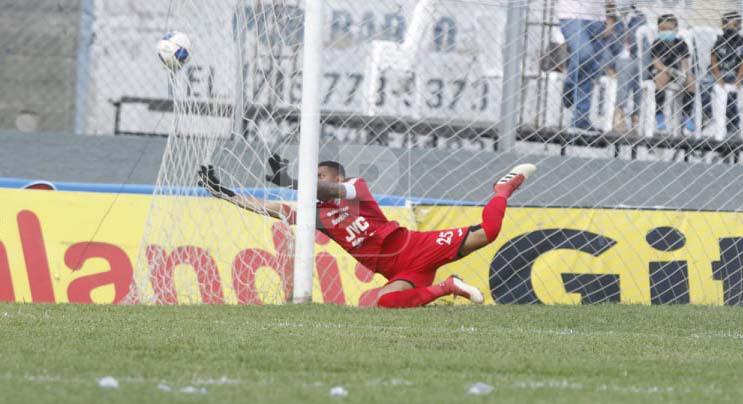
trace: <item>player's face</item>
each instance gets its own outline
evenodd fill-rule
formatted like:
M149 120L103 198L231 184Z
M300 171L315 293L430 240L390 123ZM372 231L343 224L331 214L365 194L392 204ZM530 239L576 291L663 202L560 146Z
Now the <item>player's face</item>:
M341 176L339 176L337 170L331 167L324 166L320 166L318 169L318 180L326 182L342 182L343 180Z

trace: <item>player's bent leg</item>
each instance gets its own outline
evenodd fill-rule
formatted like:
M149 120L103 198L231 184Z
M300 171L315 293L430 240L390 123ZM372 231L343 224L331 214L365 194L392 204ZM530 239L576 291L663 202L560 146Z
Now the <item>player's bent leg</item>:
M536 166L532 164L521 164L514 167L510 172L495 183L493 187L496 197L500 196L505 198L509 198L513 192L517 190L525 180L529 178L536 170Z
M464 241L460 247L459 252L459 258L464 257L481 248L491 243L481 226L473 226L470 230L467 236Z
M486 238L486 245L496 239L500 232L507 205L507 199L504 197L496 195L486 205L483 209L482 214L482 222L481 226Z
M496 239L500 232L507 205L507 199L501 196L494 196L483 209L482 214L482 225L472 226L459 250L459 257L463 257L489 244Z
M404 280L396 280L384 286L380 291L378 295L377 306L383 308L404 308L421 307L444 295L443 290L437 285L415 288L413 284Z
M391 293L396 292L407 290L414 289L415 287L411 282L403 280L397 280L389 283L382 287L378 293L378 297Z
M456 275L452 275L443 283L448 285L447 286L453 295L468 298L472 303L481 304L484 302L484 296L480 290L474 286L468 284Z
M484 301L484 297L480 291L473 286L467 284L459 278L455 276L451 276L444 281L436 285L414 288L412 284L403 280L394 281L384 287L380 290L377 305L382 308L410 308L423 306L441 297L449 295L453 295L465 297L474 303L480 304Z
M500 232L507 205L507 200L512 194L516 190L521 186L526 179L536 171L536 166L532 164L521 164L513 168L509 173L494 184L494 189L495 195L482 210L482 223L478 228L472 227L459 250L459 256L463 257L489 244L496 239Z

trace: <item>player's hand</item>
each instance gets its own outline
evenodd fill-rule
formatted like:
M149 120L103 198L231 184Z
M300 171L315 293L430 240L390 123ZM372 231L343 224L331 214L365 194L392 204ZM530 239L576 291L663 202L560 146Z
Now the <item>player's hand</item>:
M278 154L274 153L268 160L268 163L273 173L272 175L266 175L266 180L278 186L282 187L297 188L297 182L288 175L288 160L281 158Z
M199 180L198 182L200 186L206 189L209 193L218 198L225 199L234 197L236 193L230 189L221 185L212 165L204 166L202 165L198 173Z

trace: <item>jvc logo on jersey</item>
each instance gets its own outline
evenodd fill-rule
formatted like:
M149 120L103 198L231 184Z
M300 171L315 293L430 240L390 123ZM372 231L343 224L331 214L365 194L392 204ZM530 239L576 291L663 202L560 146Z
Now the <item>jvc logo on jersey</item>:
M357 217L346 229L348 236L344 239L348 242L354 247L358 246L358 245L364 241L365 237L360 237L361 234L367 230L370 226L367 220L362 216Z

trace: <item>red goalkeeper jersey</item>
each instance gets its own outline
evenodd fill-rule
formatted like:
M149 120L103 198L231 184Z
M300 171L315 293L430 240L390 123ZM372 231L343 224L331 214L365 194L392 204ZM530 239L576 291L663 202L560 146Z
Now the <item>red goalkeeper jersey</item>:
M345 183L347 188L353 187L356 195L347 195L347 199L337 199L325 201L318 201L316 225L319 230L327 235L362 264L371 270L376 271L377 261L381 251L383 242L387 236L400 227L399 223L387 219L372 195L365 180L361 178L352 178ZM295 218L293 213L289 221L293 223Z
M375 270L384 239L400 226L397 222L388 220L372 195L365 180L361 178L354 178L345 182L355 190L355 198L339 199L317 202L317 228L326 234L350 254L369 269Z

